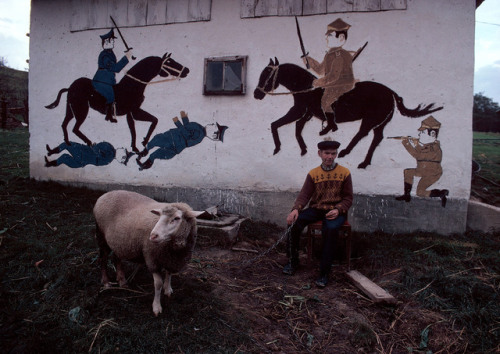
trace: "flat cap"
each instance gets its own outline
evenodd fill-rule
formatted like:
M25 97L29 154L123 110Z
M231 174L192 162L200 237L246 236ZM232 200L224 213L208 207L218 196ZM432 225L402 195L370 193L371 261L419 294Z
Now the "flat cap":
M336 141L322 141L317 145L319 150L336 149L340 146L340 143Z

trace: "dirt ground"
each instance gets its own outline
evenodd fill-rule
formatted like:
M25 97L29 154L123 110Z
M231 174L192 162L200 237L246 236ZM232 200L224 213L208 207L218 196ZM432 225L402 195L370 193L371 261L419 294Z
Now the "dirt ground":
M467 234L446 237L432 234L398 235L353 233L353 249L351 266L391 293L398 301L393 305L375 304L347 279L345 263L334 264L329 285L323 289L316 287L318 260L308 265L302 253L302 266L294 276L283 276L282 267L287 262L284 243L267 252L286 231L275 225L249 220L242 223L236 243L228 244L221 239L200 229L193 257L186 269L172 278L173 296L162 299L163 313L156 317L152 314L153 280L146 267L128 263L124 266L131 287L103 289L100 283L97 246L94 239L94 222L91 210L100 192L17 178L0 185L0 332L0 346L5 353L259 353L267 352L288 353L472 353L497 352L500 329L498 319L500 235ZM108 272L114 275L111 263Z
M203 235L194 256L195 260L180 277L188 277L209 284L210 294L232 305L225 310L228 318L245 318L248 323L251 342L238 349L244 352L275 352L286 353L303 352L326 353L403 353L425 351L433 348L434 352L452 353L459 351L463 345L460 330L454 329L439 313L423 309L411 300L401 299L394 305L383 305L375 304L350 282L346 275L347 265L339 262L333 268L328 286L322 290L313 283L318 275L318 260L308 265L304 253L301 257L301 269L293 276L282 275L282 269L287 260L283 245L279 246L264 257L249 251L234 251L234 249L256 250L260 254L267 251L281 235L277 234L257 240L246 238L243 231L240 235L240 241L231 248L203 246ZM387 269L384 276L376 281L381 285L397 280L399 269ZM356 260L351 267L356 269Z

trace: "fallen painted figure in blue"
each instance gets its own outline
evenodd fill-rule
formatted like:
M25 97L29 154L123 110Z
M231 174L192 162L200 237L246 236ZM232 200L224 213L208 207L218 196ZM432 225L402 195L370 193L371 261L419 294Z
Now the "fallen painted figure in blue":
M155 159L170 159L180 153L186 148L199 144L205 137L215 141L223 141L224 132L229 127L219 125L218 123L210 124L205 127L198 123L189 121L187 114L181 110L181 121L176 117L172 119L176 127L165 132L155 135L147 145L143 151L139 153L136 160L140 170L151 168ZM149 152L149 155L145 161L141 162L142 158L147 156Z
M90 164L90 165L101 166L107 165L112 162L116 154L115 148L109 142L101 142L91 146L74 142L70 144L62 143L60 145L53 149L46 145L47 155L45 158L45 167L55 167L64 164L72 168L80 168ZM55 160L50 160L46 157L63 152L64 151L69 152L60 156Z

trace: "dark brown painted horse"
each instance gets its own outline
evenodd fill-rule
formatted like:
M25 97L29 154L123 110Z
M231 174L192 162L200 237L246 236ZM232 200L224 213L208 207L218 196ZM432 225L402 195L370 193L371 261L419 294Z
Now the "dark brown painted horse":
M189 69L183 66L170 57L171 54L167 53L161 57L148 57L143 59L131 68L114 88L115 92L116 116L126 115L128 125L131 135L131 146L134 152L139 152L136 146L136 138L135 121L141 121L150 122L149 130L142 142L143 147L147 144L158 122L157 118L140 108L144 100L144 91L149 82L158 75L165 78L169 76L183 78L189 73ZM63 93L67 92L66 114L62 126L65 144L70 145L67 129L68 124L73 118L77 119L72 132L91 147L92 141L79 129L88 116L89 107L103 114L107 113L105 98L94 89L91 79L83 77L74 81L69 87L60 90L56 100L45 108L52 109L57 107Z
M313 88L313 81L316 77L298 65L287 63L281 65L275 57L275 61L271 60L261 73L258 85L254 92L254 98L260 100L264 98L266 94L271 94L279 85L283 85L293 96L294 104L284 116L271 123L271 130L275 145L274 155L280 151L281 144L277 128L296 121L296 138L301 150L301 155L306 155L307 147L301 135L304 126L313 116L323 121L328 121L328 126L319 134L324 135L330 130L334 131L338 130L337 123L341 123L361 120L361 125L359 130L345 149L341 150L338 156L343 157L350 153L357 143L372 130L374 135L366 156L363 162L359 164L357 168L365 168L370 165L375 149L383 139L383 130L392 118L396 107L402 115L412 118L420 117L442 109L442 107L434 107L433 103L425 106L419 105L414 109L409 109L404 106L402 98L389 88L379 83L367 81L357 83L353 89L341 96L332 104L333 112L324 114L320 104L324 88Z

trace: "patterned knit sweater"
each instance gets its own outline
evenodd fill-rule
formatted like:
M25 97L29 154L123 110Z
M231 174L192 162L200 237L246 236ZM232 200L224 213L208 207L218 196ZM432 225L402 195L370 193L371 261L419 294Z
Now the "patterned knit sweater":
M350 171L346 168L337 164L332 170L328 171L319 166L311 170L308 174L301 190L292 209L302 210L309 202L309 207L326 210L331 210L337 208L341 214L346 214L352 204L353 198L353 189Z

